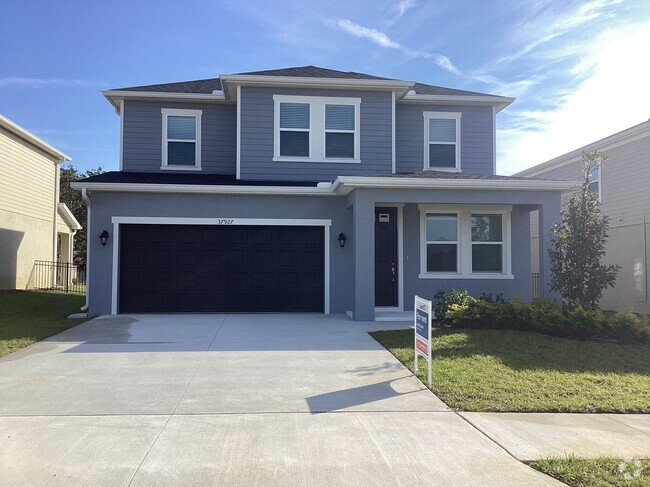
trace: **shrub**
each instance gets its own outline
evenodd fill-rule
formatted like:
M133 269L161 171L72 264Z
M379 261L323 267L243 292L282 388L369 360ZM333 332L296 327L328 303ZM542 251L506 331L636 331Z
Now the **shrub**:
M439 291L434 297L435 301L433 308L434 315L438 321L450 320L450 307L453 305L465 306L471 301L476 301L467 291L461 291L453 289L448 292Z
M576 306L575 308L563 307L563 314L565 319L564 324L564 333L568 336L579 338L590 338L602 333L603 329L603 325L605 318L602 312L598 310L586 310L580 306Z
M608 326L608 334L612 335L616 338L624 341L633 342L650 343L650 324L647 316L640 317L629 310L628 311L616 313L609 321Z
M535 297L531 302L522 309L522 315L523 327L544 333L551 334L559 334L563 330L564 318L561 307L553 300L541 297Z

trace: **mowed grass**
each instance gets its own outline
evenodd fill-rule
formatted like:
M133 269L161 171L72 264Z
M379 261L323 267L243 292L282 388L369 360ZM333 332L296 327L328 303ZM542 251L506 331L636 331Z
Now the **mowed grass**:
M650 348L556 338L535 333L500 330L446 330L434 329L432 333L432 391L452 408L468 411L535 412L623 412L650 413ZM413 330L373 331L372 336L413 372ZM420 359L419 378L426 384L426 361Z
M601 487L618 486L633 487L650 486L650 459L616 459L605 457L596 459L566 458L548 459L532 462L530 466L571 486L582 487Z
M85 296L48 292L6 291L1 291L0 296L0 356L6 355L55 334L86 320L84 319L66 319L69 314L79 312L79 308L85 303Z

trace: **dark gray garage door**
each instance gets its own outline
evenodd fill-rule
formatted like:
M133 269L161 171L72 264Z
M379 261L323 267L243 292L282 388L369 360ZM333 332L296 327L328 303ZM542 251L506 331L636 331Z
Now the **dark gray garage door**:
M324 305L324 227L268 226L120 225L120 239L119 309L121 313L158 312L312 312L322 312Z

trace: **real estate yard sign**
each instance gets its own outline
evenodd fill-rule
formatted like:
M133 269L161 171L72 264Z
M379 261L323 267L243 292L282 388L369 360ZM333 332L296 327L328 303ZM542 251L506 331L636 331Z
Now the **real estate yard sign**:
M431 389L431 328L432 302L415 296L414 314L415 340L415 371L418 372L418 357L420 355L426 359L428 364L428 385Z

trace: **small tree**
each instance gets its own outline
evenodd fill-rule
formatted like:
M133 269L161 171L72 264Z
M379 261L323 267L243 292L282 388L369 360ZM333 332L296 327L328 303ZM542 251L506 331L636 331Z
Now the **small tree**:
M77 170L71 163L60 168L60 201L66 204L72 213L79 222L82 227L75 235L74 242L74 251L73 260L75 264L85 264L86 260L87 234L87 208L80 191L70 187L71 182L84 178L100 174L104 171L101 166L96 169L92 169L82 173Z
M562 222L551 230L552 247L548 251L550 259L552 276L550 286L552 291L559 291L566 302L572 306L578 305L586 309L596 308L604 290L614 286L619 267L615 265L603 265L601 260L605 253L605 245L608 237L609 221L608 217L602 214L597 193L590 188L592 181L592 172L602 166L607 158L597 150L582 153L581 162L584 173L584 180L581 186L565 203L561 214Z

